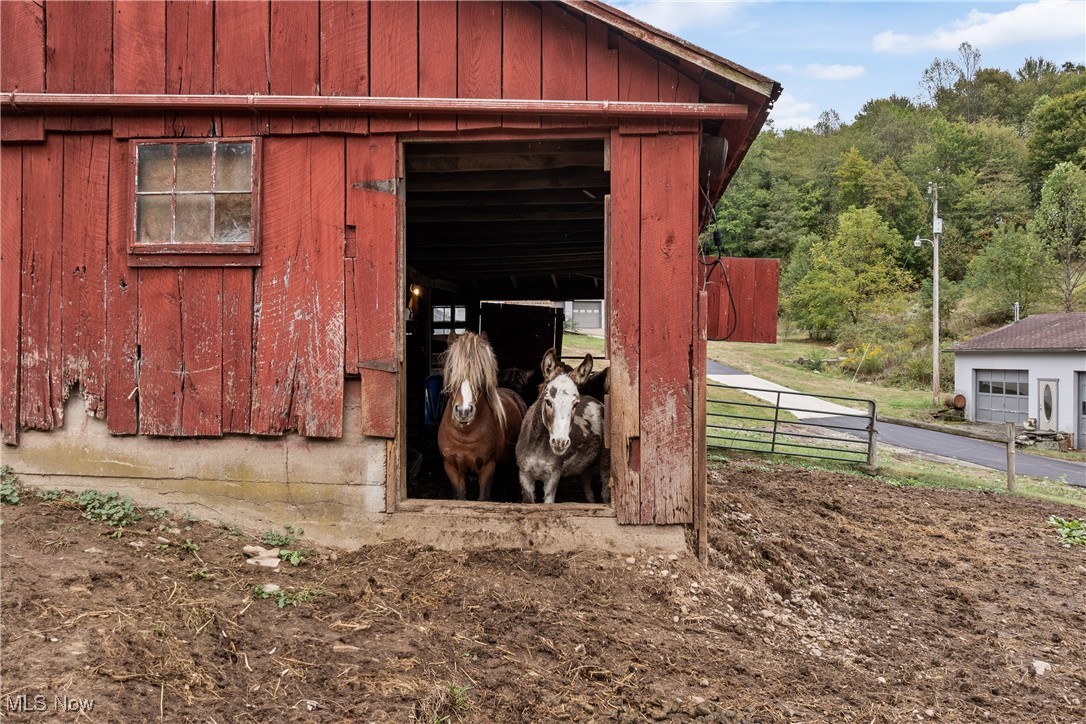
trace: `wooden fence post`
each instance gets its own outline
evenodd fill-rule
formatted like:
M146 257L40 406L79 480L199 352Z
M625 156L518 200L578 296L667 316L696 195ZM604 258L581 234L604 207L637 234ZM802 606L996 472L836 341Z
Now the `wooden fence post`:
M1007 442L1007 484L1009 492L1014 492L1015 488L1015 426L1013 421L1006 422Z

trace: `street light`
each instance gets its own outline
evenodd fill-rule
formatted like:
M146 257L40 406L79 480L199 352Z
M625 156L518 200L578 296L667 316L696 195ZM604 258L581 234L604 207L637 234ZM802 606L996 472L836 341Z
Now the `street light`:
M923 239L918 234L914 241L914 246L918 248L922 246L923 241L931 244L933 248L933 320L932 333L933 337L932 350L933 371L932 375L933 395L933 406L938 407L940 403L939 398L940 379L939 364L939 234L941 230L941 219L937 218L935 226L937 230L933 235L935 239Z

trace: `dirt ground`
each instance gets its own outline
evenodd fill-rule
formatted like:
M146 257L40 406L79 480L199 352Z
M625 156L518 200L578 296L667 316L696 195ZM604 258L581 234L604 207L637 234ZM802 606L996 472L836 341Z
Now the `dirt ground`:
M255 537L211 522L146 517L118 538L84 519L72 504L25 495L22 506L3 506L0 526L2 670L0 716L13 721L36 720L35 707L74 720L81 705L87 721L200 721L549 722L554 721L1085 722L1086 714L1086 549L1060 547L1047 517L1082 518L1082 510L991 494L893 487L880 480L749 461L723 463L711 474L711 562L705 568L689 557L670 561L638 551L550 555L506 551L448 552L391 544L347 552L317 547L302 565L269 570L247 565L241 548ZM313 598L280 608L276 597L254 599L254 586L276 583L287 598Z

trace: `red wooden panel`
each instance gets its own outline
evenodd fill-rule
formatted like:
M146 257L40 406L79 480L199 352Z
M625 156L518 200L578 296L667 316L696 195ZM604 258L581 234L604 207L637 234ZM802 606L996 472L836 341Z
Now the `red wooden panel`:
M180 301L182 369L182 398L180 436L217 436L222 434L223 368L223 270L214 268L187 268L180 271L181 293Z
M270 28L269 3L250 0L238 0L234 2L216 3L214 7L215 45L214 82L216 93L230 94L269 93L269 48ZM222 133L227 136L266 133L266 121L262 117L249 114L224 114Z
M419 93L421 97L454 98L457 93L457 2L448 0L434 0L419 4ZM419 130L456 130L456 115L421 115L418 120Z
M619 101L650 101L655 102L659 100L659 73L657 60L641 49L625 39L619 39ZM650 134L657 132L658 126L656 119L650 118L625 118L620 120L619 128L622 133L635 134L641 133Z
M693 362L694 398L693 428L694 434L693 459L694 483L694 521L696 526L697 544L697 553L699 560L706 561L708 553L707 528L707 452L706 448L707 422L707 341L706 337L708 313L708 295L705 290L696 291L696 302L697 316L695 321Z
M543 99L584 100L587 94L586 61L586 31L585 22L577 18L556 3L544 3L542 17L542 95ZM543 127L585 125L582 121L571 118L543 118Z
M44 17L41 3L23 0L0 3L0 88L4 91L41 92L45 89Z
M344 313L343 261L344 179L343 139L333 137L313 136L269 139L264 148L263 260L257 283L255 334L255 363L252 399L251 431L261 434L279 434L293 428L305 436L338 437L342 434L343 398Z
M320 83L319 6L316 2L295 0L271 0L270 92L274 94L293 95L318 95ZM303 133L318 132L319 120L317 114L294 113L290 114L280 113L271 117L270 130L275 133Z
M370 5L370 95L377 97L417 97L419 60L418 45L418 5L414 2L397 2L390 0L374 0ZM417 130L417 118L408 114L392 115L375 114L370 117L370 132L388 132Z
M166 7L166 92L174 94L209 94L214 92L213 75L215 56L213 44L214 34L214 11L210 0L168 0ZM198 137L212 135L213 115L209 113L167 112L167 135Z
M115 93L164 93L166 86L166 13L165 0L115 0L113 4L113 46L114 50L113 89ZM113 133L118 139L139 136L160 136L164 126L164 113L118 111L114 114Z
M168 268L145 268L138 272L138 342L140 350L139 375L139 433L147 435L172 436L182 434L183 388L184 362L181 305L181 278L183 270Z
M708 297L707 302L710 312L707 324L707 335L709 339L718 340L723 339L726 333L725 318L729 311L730 305L723 284L723 277L722 262L715 258L706 259L707 266L705 270L706 286Z
M754 289L756 281L755 270L755 260L743 258L734 258L729 260L729 272L735 288L735 297L737 312L737 325L733 340L752 340L754 335L754 310L755 296Z
M25 1L0 2L0 91L42 92L45 86L44 13L41 3ZM5 110L3 122L0 126L0 138L5 141L30 140L41 140L44 136L44 124L42 115L15 115Z
M140 390L140 432L149 435L185 436L216 436L222 434L222 343L223 337L222 270L213 268L147 268L139 271L139 340L141 355L139 386Z
M458 77L458 98L500 98L502 90L502 3L495 0L480 0L460 3L458 21L457 71ZM458 124L459 129L489 128L501 126L501 116L459 116Z
M106 302L106 419L108 430L114 434L135 434L137 430L137 397L138 331L137 307L138 297L137 272L128 267L128 248L129 234L133 224L133 212L131 207L133 175L129 157L129 145L124 142L112 142L110 146L109 209L105 286Z
M756 276L754 318L754 329L753 342L776 344L777 338L778 306L780 263L779 259L758 259L756 263Z
M743 342L775 343L777 330L778 294L780 263L777 259L723 258L719 260L710 259L707 287L710 293L709 339Z
M22 222L22 148L18 146L0 146L0 437L5 444L17 444L19 429L19 373L20 317Z
M25 428L51 430L59 418L63 401L61 342L60 326L62 277L61 260L62 216L63 136L53 134L41 145L25 146L23 150L22 179L23 206L21 267L20 422Z
M360 359L358 344L359 322L362 293L357 288L355 281L355 259L352 254L344 259L345 329L345 339L344 374L352 376L359 374L358 363Z
M64 0L54 0L46 4L46 92L107 93L111 91L112 27L113 12L111 3L92 3ZM109 113L90 113L71 116L61 113L46 117L46 128L61 130L108 130L112 127Z
M608 310L610 317L610 389L611 465L614 489L612 500L620 523L639 523L641 519L641 478L637 459L640 431L640 374L639 351L640 342L641 186L641 138L612 133L611 146L610 247L608 272L610 291Z
M641 407L641 523L691 523L693 484L692 371L691 367L694 273L695 230L691 209L696 208L697 196L695 180L697 138L691 135L646 137L642 141L642 167L652 171L641 175L641 290L653 290L642 297L640 351L642 360L640 393Z
M592 100L609 100L618 99L618 51L609 47L608 26L594 18L586 18L587 99Z
M222 344L222 432L248 433L250 428L253 332L253 270L246 268L223 268L223 293L222 316L223 331Z
M519 0L506 0L503 5L502 83L502 97L533 100L542 98L542 19L540 6ZM538 128L542 124L539 116L504 116L503 127Z
M113 12L111 3L92 3L64 0L53 0L46 4L47 45L46 50L46 91L57 93L108 93L111 89L112 31Z
M321 39L320 46L320 66L321 94L326 95L369 95L369 7L367 2L355 2L339 0L321 0L320 7ZM367 114L356 114L328 113L321 118L321 129L326 132L367 133L369 129L369 118Z
M361 181L396 178L398 165L395 139L391 137L374 137L367 139L348 139L347 164L347 223L356 227L358 236L358 255L354 262L353 285L356 329L350 332L357 337L358 360L354 363L362 376L362 434L393 439L397 429L398 375L387 370L400 368L397 338L402 297L397 274L398 247L398 197L392 193L355 187Z
M103 261L106 257L107 215L101 212L108 208L109 148L111 144L109 136L101 134L81 134L64 137L64 146L62 277L62 313L60 321L62 343L63 383L66 389L78 382L85 399L87 412L102 418L104 411L99 405L105 393L106 334L105 315L105 273Z

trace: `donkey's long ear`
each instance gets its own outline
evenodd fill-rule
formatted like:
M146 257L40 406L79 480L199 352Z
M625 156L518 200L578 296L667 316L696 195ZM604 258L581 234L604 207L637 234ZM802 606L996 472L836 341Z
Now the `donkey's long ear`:
M447 347L451 347L452 344L457 340L458 336L454 329L452 329L447 336L447 340L446 341Z
M555 349L551 347L543 356L540 367L543 377L545 383L549 383L555 377L561 373L561 367Z
M592 372L593 364L593 359L591 354L586 354L584 359L581 363L570 375L576 385L580 386L587 381Z

